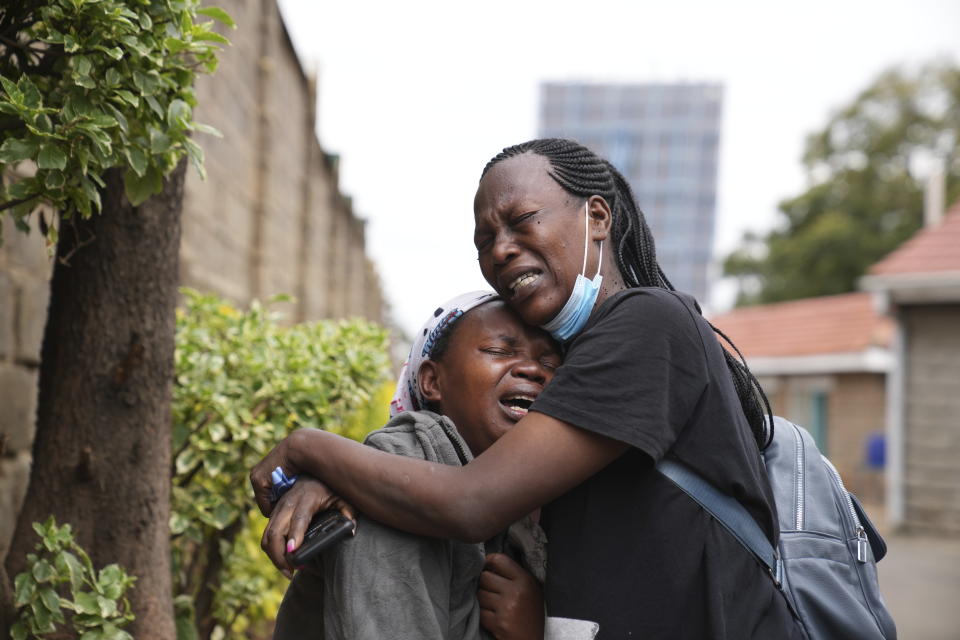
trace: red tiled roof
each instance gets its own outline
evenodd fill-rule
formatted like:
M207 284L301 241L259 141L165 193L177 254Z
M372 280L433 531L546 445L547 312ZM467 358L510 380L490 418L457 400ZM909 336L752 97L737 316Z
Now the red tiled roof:
M872 346L890 346L894 327L892 319L876 314L870 293L852 293L740 308L711 319L714 325L728 335L746 357L776 357L813 355L862 351Z
M869 275L885 275L950 271L960 271L960 201L947 211L939 224L921 229L913 236L869 269Z

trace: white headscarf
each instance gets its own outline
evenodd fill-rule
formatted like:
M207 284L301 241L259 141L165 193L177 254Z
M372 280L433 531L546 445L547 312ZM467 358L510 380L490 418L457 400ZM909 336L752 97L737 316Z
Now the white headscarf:
M484 303L498 298L497 294L487 291L474 291L457 296L438 307L416 335L408 357L403 365L398 379L395 393L390 405L390 413L392 417L403 411L416 411L425 408L426 403L421 393L418 380L419 369L424 360L428 359L436 341L454 322L472 309Z

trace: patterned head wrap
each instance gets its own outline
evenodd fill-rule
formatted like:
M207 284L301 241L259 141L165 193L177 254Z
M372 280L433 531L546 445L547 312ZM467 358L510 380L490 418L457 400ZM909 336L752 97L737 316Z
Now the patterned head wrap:
M418 378L419 369L424 360L427 360L438 338L448 331L452 324L472 309L486 302L500 298L494 292L475 291L460 295L446 302L435 310L431 317L425 322L416 336L407 359L403 365L397 383L395 394L390 405L390 413L392 417L403 411L416 411L425 408L426 403L421 394Z

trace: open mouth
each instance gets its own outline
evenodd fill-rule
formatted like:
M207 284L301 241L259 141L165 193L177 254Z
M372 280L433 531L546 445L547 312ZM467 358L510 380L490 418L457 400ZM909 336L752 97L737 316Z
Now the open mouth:
M530 270L519 275L510 282L507 287L511 297L515 296L524 288L536 282L541 276L540 272L535 270Z
M507 412L511 416L518 420L527 415L529 409L536 397L535 395L529 394L515 394L501 398L500 402Z

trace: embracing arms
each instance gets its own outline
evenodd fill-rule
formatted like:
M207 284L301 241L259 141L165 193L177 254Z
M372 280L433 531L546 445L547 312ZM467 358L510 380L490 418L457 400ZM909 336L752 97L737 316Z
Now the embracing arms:
M410 533L477 542L487 539L537 507L565 493L621 455L628 445L568 424L533 411L467 466L455 467L384 453L327 432L302 428L286 438L251 471L251 481L259 507L266 516L270 513L270 471L280 465L288 474L307 473L320 479L340 496L373 518ZM302 531L292 527L287 537L302 541Z

